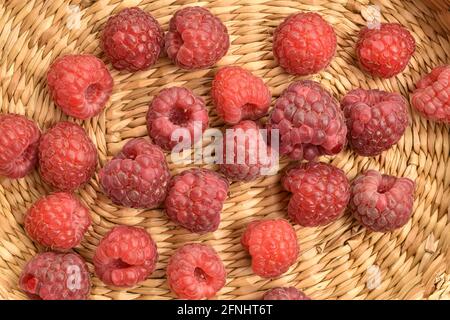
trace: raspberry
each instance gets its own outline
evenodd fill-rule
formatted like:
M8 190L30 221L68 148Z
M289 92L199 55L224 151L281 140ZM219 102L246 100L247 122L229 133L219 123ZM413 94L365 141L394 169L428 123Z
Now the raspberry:
M46 252L37 255L29 261L23 270L20 277L19 284L20 288L32 299L37 300L85 300L89 298L91 285L90 276L87 266L82 257L74 253L64 253Z
M223 145L223 163L219 164L219 169L228 179L235 181L250 181L259 177L263 174L269 174L270 170L275 163L275 155L270 146L267 146L263 136L259 130L259 126L254 122L250 120L245 120L227 130Z
M41 177L45 182L58 191L63 191L72 192L85 183L91 178L95 170L97 163L97 151L94 145L82 127L74 123L68 122L60 122L43 134L39 147L39 161Z
M153 16L136 7L124 9L117 14L109 18L105 26L101 36L101 46L103 50L115 69L120 70L135 71L144 70L155 64L160 54L164 44L164 34L160 25Z
M390 93L378 90L370 90L356 89L349 92L343 99L341 103L344 113L348 130L348 140L353 149L360 155L365 156L375 156L388 149L399 141L409 123L406 101L400 94L394 93Z
M263 296L263 300L311 300L310 298L306 296L303 292L298 290L294 287L278 287L268 290Z
M333 27L329 24L317 13L305 13L302 12L288 16L274 31L273 42L273 51L274 55L281 67L285 69L288 73L296 75L306 75L316 73L325 68L329 65L336 51L336 36Z
M411 97L411 102L415 109L428 119L440 122L450 123L450 65L444 65L434 69L416 84L416 88Z
M269 108L271 101L271 95L269 89L259 77L255 76L250 72L240 67L235 67L223 67L217 72L212 83L212 88L211 93L213 102L216 108L217 113L223 118L226 123L231 124L236 124L242 120L248 119L255 120L265 115Z
M392 176L382 174L374 170L369 170L364 173L359 175L352 183L351 192L352 193L349 207L356 219L363 225L370 230L380 232L387 232L401 227L406 224L410 217L412 212L414 197L415 183L411 180L407 178L399 178Z
M344 172L332 165L323 163L310 162L308 163L302 163L288 169L282 180L283 187L287 190L293 193L288 206L288 215L297 223L306 227L313 227L327 224L338 219L342 216L348 203L350 196L350 184Z
M189 89L182 87L173 87L163 90L154 98L149 108L147 115L147 127L149 135L156 144L168 151L178 144L178 140L172 141L172 134L174 134L174 139L178 134L183 138L182 143L187 146L196 143L208 126L208 112L202 98L197 96ZM184 136L190 137L189 141L184 141Z
M34 169L38 160L37 153L40 136L40 130L34 122L21 115L15 114L0 114L0 175L13 179L21 178L25 176Z
M146 208L151 209L156 207L166 198L168 184L170 179L170 175L164 154L159 147L142 138L136 138L127 142L120 153L105 165L100 171L99 175L101 184L104 191L115 204L135 208Z
M189 70L196 69L204 69L212 66L218 61L227 53L230 44L227 29L223 23L207 9L200 7L187 7L178 10L170 20L169 25L169 30L165 36L165 49L170 59L180 68Z
M261 220L251 222L247 227L241 239L242 244L252 257L252 268L254 273L265 278L275 278L286 272L290 266L294 264L297 258L299 251L296 234L289 222L283 219L273 219L271 220Z
M378 76L384 78L388 78L396 75L404 70L415 50L415 41L409 31L399 24L395 23L382 23L379 28L371 29L364 27L361 31L356 46L356 54L361 68L373 76Z
M127 226L116 226L104 236L97 248L93 260L96 274L105 284L120 287L131 287L143 281L149 277L155 268L158 257L157 248L155 243L149 234L142 228Z
M72 248L78 245L81 241L91 222L88 209L73 195L69 193L59 192L43 197L36 201L29 210L25 218L25 228L29 236L38 243L49 248L64 251Z
M223 204L227 196L229 186L228 181L213 171L205 169L192 169L181 172L182 173L172 178L169 187L169 191L165 203L166 212L170 219L184 227L192 232L199 233L213 232L217 229L220 222L220 214L222 210Z
M81 55L66 55L55 60L50 67L47 76L47 83L54 102L67 115L80 119L87 119L99 114L103 109L110 97L113 85L113 80L108 70L103 62L95 56L87 54Z
M167 275L169 286L179 298L184 299L198 300L204 298L211 298L225 285L226 279L226 273L225 268L220 258L214 249L209 246L201 244L186 244L177 250L170 259L167 268Z
M343 148L346 142L347 129L345 125L344 116L337 101L318 83L313 81L305 80L293 82L282 94L276 101L273 109L269 117L268 130L279 129L280 139L280 153L296 160L303 159L312 160L321 155L333 155L339 153Z

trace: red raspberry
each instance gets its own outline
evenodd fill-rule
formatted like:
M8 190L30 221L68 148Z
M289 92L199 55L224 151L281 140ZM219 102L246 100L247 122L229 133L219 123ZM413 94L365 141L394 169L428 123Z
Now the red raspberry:
M39 148L39 161L41 177L45 182L58 191L63 191L72 192L85 183L91 178L95 170L97 163L97 151L94 145L82 127L74 123L68 122L59 122L42 136Z
M329 164L312 162L299 164L287 170L282 179L283 188L293 193L288 206L288 215L297 223L306 227L313 227L327 224L336 220L343 215L350 197L350 184L345 174L342 170L335 167Z
M177 250L170 259L167 268L167 275L169 286L179 298L184 299L196 300L213 297L225 284L226 280L226 272L222 261L214 249L209 246L201 244L186 244Z
M155 243L149 234L142 228L127 226L116 226L104 236L97 248L93 259L96 275L107 285L122 287L131 287L147 279L155 269L158 257L157 248Z
M170 175L164 154L159 147L142 138L136 138L127 142L120 153L105 165L99 172L100 182L104 191L115 204L135 208L146 208L151 209L156 207L166 198L168 184L170 179Z
M173 87L163 90L154 98L149 108L147 115L147 127L149 135L156 144L168 151L178 144L178 140L172 141L172 134L179 134L183 137L190 137L189 141L181 140L184 145L189 146L196 143L208 126L208 112L202 98L197 96L189 89L182 87Z
M166 34L165 39L165 49L170 59L180 68L189 70L194 69L204 69L212 66L224 56L227 52L230 44L227 29L223 23L207 9L200 7L186 7L177 11L170 20L169 25L169 30Z
M211 93L213 102L216 108L217 113L223 118L226 123L231 124L236 124L242 120L248 119L255 120L265 115L269 108L271 101L271 95L269 89L259 77L255 76L250 72L240 67L235 67L223 67L217 72L212 83L212 88Z
M442 122L450 124L450 65L444 65L434 69L416 84L416 88L411 97L411 103L422 115L431 120Z
M223 141L223 163L219 164L219 170L229 179L235 181L250 181L255 179L264 174L267 175L270 173L270 169L275 165L275 154L270 147L266 143L258 125L254 122L250 120L245 120L227 130L225 138Z
M295 262L298 256L299 250L296 233L288 221L281 219L274 219L270 220L261 220L251 222L247 227L241 239L242 244L252 257L252 268L254 273L265 278L275 278L286 272Z
M378 76L384 78L388 78L396 75L404 70L415 50L415 41L409 31L399 24L395 23L382 23L379 28L371 29L364 27L360 32L358 41L356 45L356 54L361 68L373 76Z
M294 287L279 287L268 290L265 294L264 293L263 300L312 300L307 296L303 293L304 292L298 290Z
M91 285L90 276L87 266L82 257L74 253L64 253L46 252L37 255L29 261L23 270L20 277L19 284L20 288L33 300L85 300L89 298Z
M99 114L103 109L110 97L113 85L113 80L103 61L92 55L87 54L81 55L67 55L56 59L50 67L47 76L47 83L54 102L67 115L80 119L87 119Z
M144 70L155 64L160 54L164 44L164 34L160 25L154 17L146 12L136 7L122 9L118 14L109 18L105 26L101 36L101 46L103 50L115 69L120 70L135 71Z
M344 113L348 130L348 140L353 149L360 155L365 156L375 156L380 154L398 142L404 133L409 122L406 101L399 93L390 93L378 90L370 90L356 89L349 92L343 99L341 103Z
M288 73L296 75L306 75L316 73L325 68L329 65L336 51L336 36L333 27L324 20L319 14L310 12L306 13L302 12L288 16L274 31L273 44L273 52L281 67L283 67Z
M374 170L369 170L360 175L353 181L351 189L352 194L349 207L356 219L367 228L373 231L386 232L399 228L406 224L410 217L412 212L414 197L415 183L411 180L407 178L399 178L392 176L382 174Z
M217 230L220 220L220 214L222 210L223 204L227 196L229 186L228 181L213 171L205 169L192 169L181 172L182 173L172 178L169 187L169 191L165 203L166 212L170 219L184 227L192 232L199 233L211 232Z
M40 130L34 122L21 115L15 114L0 114L0 175L13 179L21 178L25 176L34 169L38 160L37 153L40 136Z
M29 236L38 243L49 248L63 251L73 248L79 244L91 223L91 220L88 209L73 195L69 193L59 192L43 197L36 201L29 210L25 218L25 228Z
M302 81L297 81L291 84L276 101L275 105L269 117L268 130L279 129L280 139L280 154L288 155L292 159L301 159L312 160L321 155L333 155L339 153L343 148L346 142L347 129L345 125L344 116L335 98L322 87L319 83L313 81L306 80Z

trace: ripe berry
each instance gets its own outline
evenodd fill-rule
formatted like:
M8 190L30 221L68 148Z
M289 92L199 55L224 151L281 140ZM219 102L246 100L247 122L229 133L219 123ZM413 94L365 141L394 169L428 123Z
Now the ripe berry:
M342 100L341 105L345 115L348 132L348 140L351 146L359 155L366 156L375 156L388 149L399 141L404 133L409 121L406 101L400 94L394 93L390 93L378 90L370 90L356 89L349 92Z
M177 250L170 259L167 268L167 277L169 285L173 292L181 299L199 300L200 299L213 297L225 284L226 280L226 273L225 268L220 258L214 249L209 246L201 244L186 244Z
M37 255L29 261L23 270L20 277L19 284L20 288L33 300L85 300L89 298L91 285L89 272L86 264L82 257L74 253L64 253L46 252Z
M51 249L64 251L72 248L78 245L81 241L91 222L88 209L73 195L69 193L59 192L41 198L35 202L28 212L25 218L25 228L29 236L38 243Z
M55 60L50 67L47 76L47 83L54 102L67 115L80 119L87 119L99 114L105 106L111 94L113 85L113 80L108 70L103 62L95 56L87 54L81 55L66 55Z
M371 29L364 27L360 32L358 41L356 45L356 54L361 68L373 76L378 76L384 78L388 78L396 75L404 70L415 50L415 41L409 31L399 24L395 23L382 23L379 28Z
M265 294L264 293L263 300L311 300L310 298L306 296L303 292L298 290L294 287L279 287L268 290Z
M333 155L339 153L343 148L346 142L347 129L344 120L344 116L336 99L322 87L319 83L307 80L293 82L282 94L276 101L273 109L269 117L268 130L279 129L280 141L280 154L287 155L292 159L296 160L300 159L313 160L317 157L323 155Z
M275 278L286 272L295 262L298 256L299 250L296 233L288 221L281 219L274 219L270 220L261 220L251 222L247 227L241 238L241 242L244 247L249 253L252 259L252 269L255 274L265 278Z
M172 140L172 135L176 138L182 136L181 142L187 147L196 143L208 126L208 112L202 98L197 96L189 89L182 87L173 87L163 90L154 98L149 108L147 115L147 127L149 135L155 143L165 150L169 151L180 142L177 140ZM183 137L191 137L186 142Z
M216 230L220 222L220 214L222 210L223 204L227 196L229 186L228 181L213 171L205 169L189 169L172 178L169 187L169 191L165 203L166 212L169 218L192 232L201 233L211 232Z
M227 52L230 44L227 29L223 23L206 8L198 7L186 7L177 11L171 19L169 23L169 29L165 37L165 49L170 59L180 68L189 70L194 69L204 69L212 66L224 56Z
M56 190L61 191L72 192L85 183L92 177L97 163L97 151L94 145L82 127L74 123L68 122L60 122L43 134L39 146L39 157L40 173L43 180Z
M109 18L105 26L101 36L101 46L103 50L115 69L120 70L135 71L144 70L155 64L161 52L164 42L164 34L160 25L153 16L137 7L133 7L124 9L117 14Z
M13 179L21 178L25 176L34 169L38 160L37 153L40 136L40 130L34 122L21 115L15 114L0 114L0 175Z
M275 164L275 155L270 146L267 145L258 125L254 122L250 120L245 120L227 130L223 143L223 159L221 164L219 164L219 170L228 178L233 181L251 181L261 176L270 174L272 168Z
M416 84L416 90L412 93L411 100L412 105L425 117L431 120L450 124L450 65L444 65L434 69Z
M100 181L104 192L115 204L135 208L146 208L151 209L157 207L166 197L170 175L164 154L160 148L143 138L136 138L127 142L120 153L117 155L102 168L99 173Z
M227 124L236 124L242 120L248 119L253 120L260 118L266 114L269 108L271 101L271 95L269 89L260 78L243 68L235 66L221 68L216 74L212 83L212 88L211 93L213 102L217 112L224 120Z
M392 176L382 174L374 170L369 170L364 173L359 175L352 183L351 192L352 193L349 207L356 219L363 225L370 230L380 232L388 232L401 227L406 224L410 217L412 212L414 197L415 183L411 180L407 178L399 178Z
M105 284L120 287L131 287L143 281L149 277L155 268L158 257L157 248L155 243L149 234L142 228L127 226L116 226L104 236L97 248L93 260L96 274Z
M350 184L344 172L330 164L311 162L299 164L288 169L282 179L283 188L293 193L288 206L288 215L297 223L306 227L311 227L325 225L337 219L342 216L348 203L350 196Z
M296 75L306 75L316 73L325 68L329 65L336 51L336 36L333 27L324 20L319 14L310 12L307 13L302 12L288 16L274 31L273 42L273 53L281 67L285 69L288 73Z

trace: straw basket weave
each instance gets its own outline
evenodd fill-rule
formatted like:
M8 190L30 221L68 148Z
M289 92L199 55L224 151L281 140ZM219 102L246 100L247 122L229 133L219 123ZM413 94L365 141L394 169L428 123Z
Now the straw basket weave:
M357 87L399 92L407 97L420 77L436 66L450 63L450 32L449 1L365 0L223 0L198 2L187 0L91 0L66 1L22 0L0 0L0 107L2 113L12 112L23 114L35 120L43 131L54 123L68 118L51 102L46 85L45 77L49 64L57 57L67 53L92 53L104 58L99 47L99 34L108 16L124 8L136 5L153 14L167 31L168 20L178 8L194 4L207 7L225 23L230 33L231 45L227 55L212 69L188 72L179 69L163 56L151 70L134 73L118 73L108 64L115 81L113 95L104 112L99 116L84 122L75 121L83 126L98 148L100 166L119 151L130 138L147 135L145 114L152 97L165 87L177 85L189 87L206 100L210 113L210 127L219 127L223 125L211 106L209 93L212 78L217 66L240 65L262 77L271 88L274 100L295 78L283 71L274 60L272 53L272 31L287 15L301 10L318 12L333 25L338 37L338 51L330 66L324 71L311 77L333 92L338 100L350 89ZM93 275L92 299L174 299L165 277L166 264L175 249L186 243L198 241L212 245L219 253L228 271L227 283L216 297L222 299L260 299L264 291L275 286L293 285L315 299L450 299L450 147L449 126L426 121L410 108L411 125L399 143L379 157L371 158L360 157L347 150L332 158L321 159L343 169L351 180L363 169L373 168L387 173L416 179L417 185L413 217L401 230L384 234L368 232L347 215L324 228L304 228L295 226L301 249L300 257L287 273L275 280L262 279L252 273L249 258L240 245L241 232L250 220L266 217L286 217L287 193L279 186L280 175L262 178L253 182L232 184L222 215L222 221L218 231L199 237L169 222L162 210L136 210L116 206L101 192L97 175L77 193L89 208L94 222L77 251L86 259L92 272L92 254L102 236L117 223L145 227L157 243L160 258L155 272L139 286L124 290L108 287ZM18 277L26 261L42 250L26 236L23 226L24 213L37 198L50 192L35 170L25 178L14 181L2 178L0 182L0 299L22 299L26 297L18 288ZM361 72L356 63L354 49L358 31L365 23L369 4L379 5L383 22L399 22L411 31L417 43L417 49L406 70L396 77L386 80L373 78ZM171 164L168 158L173 175L185 168ZM281 165L286 166L287 160L282 158Z

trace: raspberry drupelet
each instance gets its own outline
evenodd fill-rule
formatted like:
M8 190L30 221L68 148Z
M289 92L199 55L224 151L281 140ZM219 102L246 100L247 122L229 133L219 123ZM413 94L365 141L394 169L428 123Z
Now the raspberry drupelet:
M302 292L294 287L278 287L269 290L263 294L263 300L309 300L311 299Z

